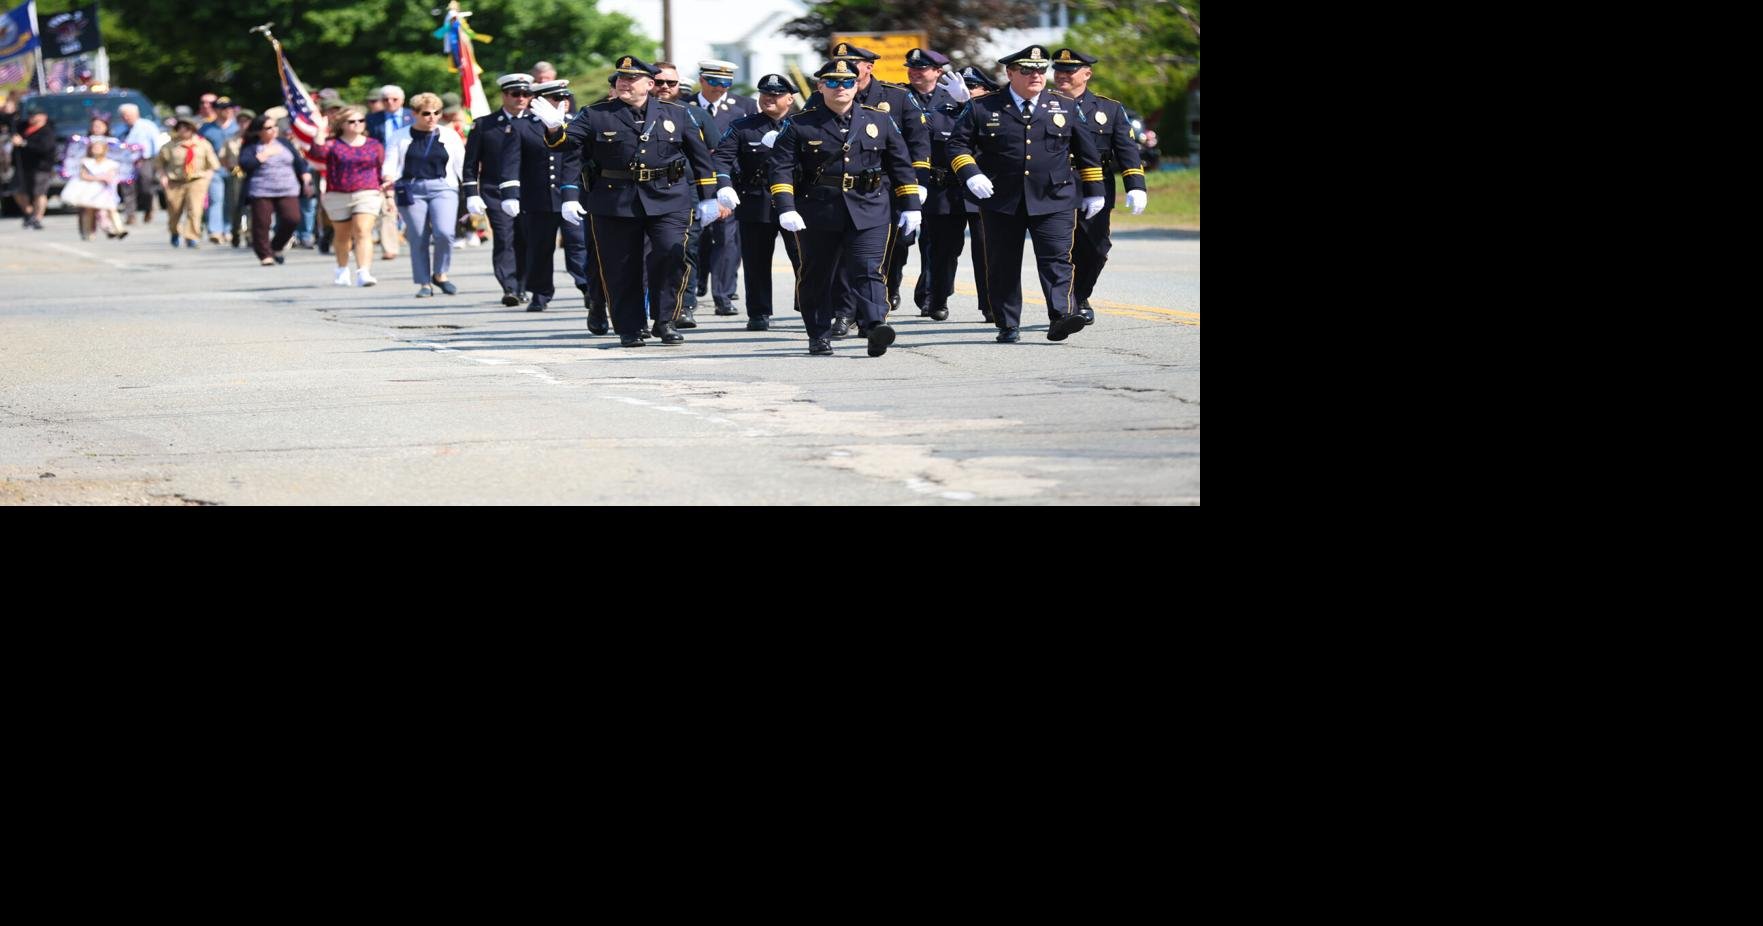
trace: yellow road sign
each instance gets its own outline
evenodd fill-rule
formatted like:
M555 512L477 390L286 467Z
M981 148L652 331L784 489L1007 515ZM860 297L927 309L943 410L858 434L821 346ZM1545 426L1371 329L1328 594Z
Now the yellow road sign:
M927 33L919 30L875 33L834 33L828 51L829 59L834 55L839 44L846 43L864 48L878 55L878 59L874 64L874 73L877 78L896 83L907 83L907 73L904 61L907 53L914 48L929 48Z

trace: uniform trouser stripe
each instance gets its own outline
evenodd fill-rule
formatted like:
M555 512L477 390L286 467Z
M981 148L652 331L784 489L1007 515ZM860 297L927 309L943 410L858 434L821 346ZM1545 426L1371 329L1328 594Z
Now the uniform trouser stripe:
M1073 255L1075 297L1080 303L1091 298L1100 275L1106 264L1111 247L1110 209L1105 208L1092 219L1079 219L1076 240L1076 246Z
M870 296L881 287L881 273L891 226L880 226L859 230L849 228L823 229L811 227L809 237L799 240L802 251L799 302L810 338L825 337L834 317L839 314L841 292L848 292L857 295L857 317L865 327L885 321L887 303L874 301Z
M748 318L773 315L771 264L777 239L782 229L777 224L768 223L740 222L740 246L746 294ZM791 233L783 233L784 247L796 274L800 269L800 257L796 238Z
M1025 215L1020 210L1016 213L983 212L989 269L988 281L994 314L1000 327L1019 327L1022 322L1021 266L1025 234L1032 240L1043 298L1054 314L1068 314L1073 303L1071 252L1074 240L1076 210L1036 216Z
M657 321L672 321L673 311L684 288L684 239L689 211L656 216L638 217L595 216L594 227L615 327L621 335L633 335L645 327L644 282L647 278L649 301Z

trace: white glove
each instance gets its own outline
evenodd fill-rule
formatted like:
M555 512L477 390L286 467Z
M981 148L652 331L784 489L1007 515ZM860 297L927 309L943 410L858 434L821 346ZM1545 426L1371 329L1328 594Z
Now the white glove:
M534 98L530 106L530 111L548 128L553 129L560 128L564 123L564 115L554 104L544 98Z
M773 130L765 134L762 138L762 142L765 147L769 148L773 147L780 132Z
M1146 191L1138 190L1131 190L1126 193L1127 204L1131 207L1133 215L1143 214L1148 204L1148 195Z
M476 216L484 216L487 210L487 206L484 200L479 196L474 195L468 198L467 205L469 214Z
M971 97L970 91L966 88L964 79L954 74L945 73L938 81L938 85L948 92L953 99L958 102L967 102Z
M587 212L578 201L566 201L562 206L561 211L563 220L574 226L579 226L582 222L582 217Z
M779 225L786 231L797 232L805 230L807 226L798 212L790 211L778 216Z
M501 205L502 211L509 217L518 217L521 210L520 201L517 199L507 198L502 200Z
M714 200L702 200L697 205L697 216L701 227L719 221L720 212L718 202Z
M921 225L922 215L920 211L904 211L900 213L899 227L904 237L909 237L918 231Z
M984 174L977 174L969 179L965 184L975 197L982 200L990 198L994 192L992 182Z
M1087 197L1083 199L1082 204L1085 219L1091 219L1101 212L1105 205L1105 198L1100 196L1094 197Z
M740 200L737 192L731 187L722 187L717 192L717 200L722 206L732 210L738 207Z

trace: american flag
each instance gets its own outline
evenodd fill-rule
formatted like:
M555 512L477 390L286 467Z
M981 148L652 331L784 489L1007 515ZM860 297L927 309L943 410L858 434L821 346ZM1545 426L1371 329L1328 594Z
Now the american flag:
M276 51L284 100L289 115L294 145L301 154L311 160L310 149L317 136L317 120L322 118L319 107L300 82L286 59L279 41L271 36L270 40ZM319 160L312 163L313 168L322 175L325 169L323 162Z
M23 84L28 74L26 63L29 59L25 57L21 57L5 62L0 62L0 87L7 87Z

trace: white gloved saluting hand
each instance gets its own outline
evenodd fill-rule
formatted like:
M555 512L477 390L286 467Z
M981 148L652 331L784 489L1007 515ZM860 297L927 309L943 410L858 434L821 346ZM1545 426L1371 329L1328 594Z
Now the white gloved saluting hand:
M547 128L553 129L560 128L564 123L564 115L553 103L543 98L536 98L531 101L530 110Z
M806 229L806 224L798 212L788 211L778 217L779 225L785 230L791 232L799 232Z
M971 95L965 84L965 80L956 74L945 73L938 81L938 85L948 92L953 99L958 102L967 102Z
M982 200L990 198L994 192L992 182L984 174L977 174L969 179L965 184L975 197Z
M1131 190L1126 193L1127 204L1131 207L1133 215L1141 215L1148 206L1148 195L1146 191L1140 190Z
M484 216L487 210L487 206L484 200L479 196L474 195L468 198L467 205L469 214L476 216Z

